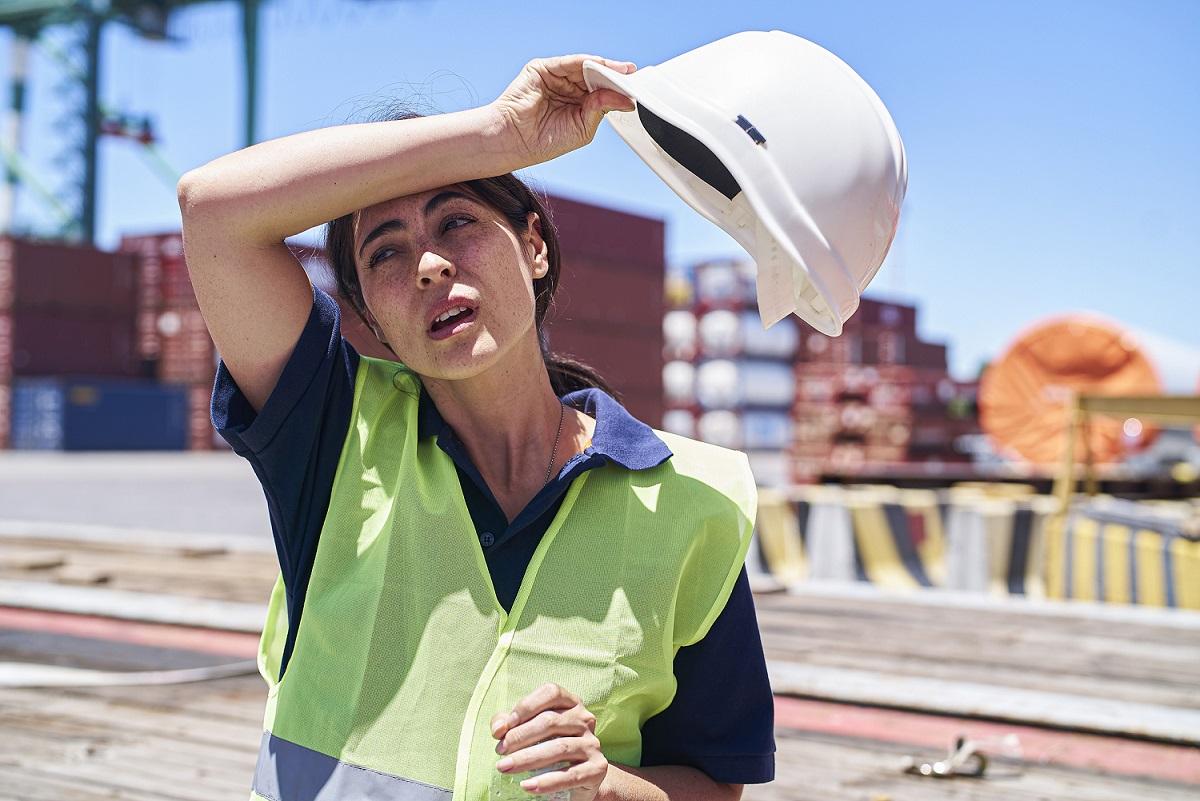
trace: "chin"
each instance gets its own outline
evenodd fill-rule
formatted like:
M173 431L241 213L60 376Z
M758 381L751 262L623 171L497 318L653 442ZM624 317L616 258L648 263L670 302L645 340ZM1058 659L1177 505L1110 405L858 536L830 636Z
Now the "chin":
M408 365L421 375L442 380L462 380L471 378L484 372L495 365L500 359L502 352L493 339L486 335L471 342L463 342L460 347L447 348L426 354L422 370L416 365Z

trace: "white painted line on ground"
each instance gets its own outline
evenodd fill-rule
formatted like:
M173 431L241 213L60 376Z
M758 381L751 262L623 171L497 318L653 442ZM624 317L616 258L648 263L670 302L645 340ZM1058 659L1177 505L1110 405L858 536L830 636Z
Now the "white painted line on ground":
M22 687L137 686L175 684L211 680L258 673L256 660L244 660L234 663L194 668L142 671L103 671L58 665L0 662L0 687Z
M90 542L113 542L132 545L150 545L158 547L216 547L231 551L263 553L274 553L275 547L271 538L244 534L229 534L209 532L188 532L75 523L0 519L0 539L72 539Z
M789 594L815 597L860 599L915 606L965 608L990 612L1086 619L1167 627L1190 631L1200 631L1200 611L1154 607L1127 604L1107 604L1085 601L1038 599L1015 596L1002 597L976 593L939 589L915 589L910 592L887 590L865 582L804 581L788 586Z
M266 618L266 605L160 594L97 588L84 588L38 582L0 580L0 606L6 606L78 614L98 615L104 617L232 631L260 633Z
M776 694L803 696L848 703L884 706L934 713L992 718L1035 725L1044 725L1111 734L1123 734L1195 745L1200 743L1200 711L1077 695L1028 690L984 684L898 676L879 672L840 668L826 668L769 660L768 670L772 687Z

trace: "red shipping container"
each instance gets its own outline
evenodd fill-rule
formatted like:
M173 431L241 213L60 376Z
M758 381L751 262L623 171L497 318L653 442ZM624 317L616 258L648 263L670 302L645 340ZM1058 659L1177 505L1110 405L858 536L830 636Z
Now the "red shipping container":
M90 315L19 308L11 314L11 360L13 376L33 376L71 374L120 377L147 377L146 366L136 353L136 327L133 315Z
M578 323L593 323L612 328L628 326L658 330L660 339L665 307L663 296L663 270L635 269L613 261L564 254L562 272L548 320Z
M51 242L39 242L0 235L0 309L15 308L74 311L112 314L132 312L136 308L137 296L136 278L137 258L127 253L112 253L87 247Z
M13 320L10 312L0 310L0 382L8 382L12 376Z
M209 382L210 386L215 374L215 346L208 332L203 316L198 308L182 306L165 308L158 316L157 326L161 341L161 353L158 365L158 376L160 380L180 383Z
M214 430L212 425L210 412L212 385L208 384L192 384L188 386L189 414L189 450L212 450L214 446L213 438Z
M0 451L9 448L11 443L11 381L6 379L0 379Z
M568 263L578 258L589 258L609 262L629 271L654 274L658 283L658 294L661 300L665 270L665 224L662 220L551 195L548 200L564 258L564 277L568 271Z
M865 451L866 462L874 466L899 464L907 461L907 450L905 446L873 445L868 445Z
M885 328L895 330L915 339L916 333L916 308L912 306L882 301L865 297L861 299L859 310L850 318L863 328Z
M909 351L908 363L915 367L940 370L944 372L947 368L947 346L941 343L921 342L912 342Z

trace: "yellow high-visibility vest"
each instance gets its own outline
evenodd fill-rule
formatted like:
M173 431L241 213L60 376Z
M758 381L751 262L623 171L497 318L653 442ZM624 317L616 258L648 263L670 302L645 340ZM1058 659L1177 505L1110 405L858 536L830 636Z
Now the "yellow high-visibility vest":
M483 801L530 796L499 771L489 721L546 682L555 682L579 696L597 719L595 733L609 762L640 766L642 724L669 705L677 689L672 666L677 649L701 641L723 609L745 560L756 510L756 487L745 454L656 430L674 454L656 467L635 471L607 464L575 477L532 558L509 613L499 604L452 461L433 441L417 438L419 378L400 363L362 356L356 377L352 412L315 558L293 652L281 680L278 669L288 626L283 577L276 580L260 645L259 668L269 686L262 743L251 798L278 801L365 799Z

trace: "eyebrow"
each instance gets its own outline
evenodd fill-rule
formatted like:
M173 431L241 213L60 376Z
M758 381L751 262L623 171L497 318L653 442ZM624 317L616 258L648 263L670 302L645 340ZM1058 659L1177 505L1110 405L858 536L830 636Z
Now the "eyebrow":
M406 230L407 226L403 220L397 219L389 219L379 224L368 233L358 250L358 254L361 259L366 248L372 241L393 231ZM469 201L475 201L472 197L460 192L447 190L439 193L429 200L422 211L426 217L443 204L455 199L461 199Z

